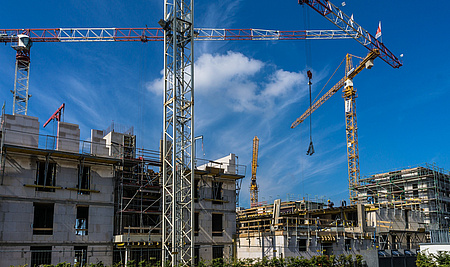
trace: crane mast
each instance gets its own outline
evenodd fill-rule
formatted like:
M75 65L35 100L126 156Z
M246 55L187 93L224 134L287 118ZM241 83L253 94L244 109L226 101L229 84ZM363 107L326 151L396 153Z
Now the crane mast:
M256 135L253 140L253 144L252 163L252 173L250 189L250 193L251 207L253 207L257 205L258 199L258 186L256 180L256 173L258 164L257 163L258 159L258 155L259 139Z
M27 115L28 102L29 96L30 98L29 92L30 58L30 49L32 45L32 41L26 35L18 34L16 40L16 44L12 46L16 51L15 79L14 85L13 98L13 115L18 114Z
M159 23L164 30L164 98L163 131L163 165L162 206L162 261L171 261L171 266L194 266L194 233L193 229L194 213L193 191L194 175L194 86L193 79L194 75L193 54L194 43L193 12L194 0L164 0L164 17Z

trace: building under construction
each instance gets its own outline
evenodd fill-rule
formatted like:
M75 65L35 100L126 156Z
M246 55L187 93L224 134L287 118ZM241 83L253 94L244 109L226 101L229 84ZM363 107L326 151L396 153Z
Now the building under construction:
M361 204L337 207L327 206L323 203L304 200L291 202L282 202L276 199L273 205L261 206L239 211L237 217L238 229L236 247L238 258L288 257L302 257L309 258L316 255L353 255L362 254L369 266L415 266L415 257L419 244L428 241L423 222L424 215L417 206L394 207L392 203L378 204Z
M80 141L80 130L78 125L65 122L59 122L56 136L42 135L38 118L22 115L13 115L3 114L1 125L1 168L0 201L0 266L37 266L43 264L55 264L61 262L77 263L82 265L99 262L112 265L113 245L112 241L115 204L114 195L115 166L119 164L120 159L109 156L111 150L106 146L102 130L91 130L90 141Z
M92 130L88 141L80 140L80 130L78 125L59 121L56 136L40 134L40 124L38 118L24 115L13 115L3 114L1 122L0 247L0 266L55 264L62 262L88 264L101 262L106 265L136 261L156 262L161 260L161 157L159 151L146 150L137 148L133 129L113 124L106 130ZM239 165L233 153L217 160L196 159L194 200L195 204L194 226L196 259L210 260L214 258L233 257L233 237L236 232L236 204L242 179L245 175L245 166Z
M39 119L28 116L3 114L1 127L0 244L1 266L52 264L66 262L87 264L101 262L108 265L133 260L155 262L161 260L161 165L160 152L137 148L133 130L113 125L107 130L91 130L90 141L81 141L79 125L60 121L56 137L39 134ZM327 255L363 255L368 263L374 262L382 266L407 266L414 261L420 243L448 241L448 230L450 181L448 173L432 164L372 175L362 179L357 191L357 204L348 206L343 201L338 208L321 200L277 201L269 205L260 203L249 209L236 209L241 182L245 175L245 166L239 165L234 153L213 161L196 159L194 186L194 228L196 260L210 260L216 258L249 258Z
M431 164L424 164L424 165L371 175L360 180L360 185L355 188L357 192L357 202L362 204L387 205L403 210L407 208L414 210L420 210L422 214L424 227L430 231L432 242L449 242L448 231L450 216L450 176L448 171Z
M348 206L343 201L340 207L335 207L329 203L307 200L282 202L278 199L271 205L262 205L239 211L237 216L238 230L236 248L238 258L287 257L295 257L302 256L308 258L314 255L343 255L362 254L369 266L415 266L415 259L420 243L437 242L449 242L448 232L450 213L450 176L448 172L434 165L425 165L413 167L372 175L361 179L359 185L351 189L356 192L356 204Z
M106 134L103 138L106 145L110 150L110 156L119 159L115 167L114 196L114 263L133 261L139 262L143 260L154 262L160 260L161 256L160 250L161 234L161 229L160 225L161 217L161 191L159 169L161 165L160 155L159 151L136 148L136 137L133 132L133 128L126 128L112 124L105 132Z
M144 260L155 263L161 260L161 181L160 172L156 172L151 168L160 167L159 154L148 151L137 150L134 146L133 138L130 134L112 133L116 138L116 143L124 144L125 151L129 151L116 167L114 241L114 263L134 261L139 262ZM241 182L245 175L245 166L237 164L237 158L233 153L225 157L213 161L209 160L197 159L197 166L195 170L194 193L195 210L194 217L194 229L195 242L194 253L196 262L202 259L207 261L216 258L228 258L233 257L233 237L236 232L236 216L235 209Z

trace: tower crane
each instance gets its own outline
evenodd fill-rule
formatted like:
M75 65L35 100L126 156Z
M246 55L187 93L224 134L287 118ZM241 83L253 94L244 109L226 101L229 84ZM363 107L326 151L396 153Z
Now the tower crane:
M258 155L259 139L256 135L253 140L253 144L252 163L252 173L250 189L250 193L251 207L253 207L257 205L258 199L258 186L256 180L256 173L258 164L257 163L258 159Z
M398 68L402 66L402 63L386 46L358 24L349 16L344 13L336 6L327 0L298 0L299 5L307 5L324 17L361 44L369 50L369 53L360 65L353 71L352 66L351 55L347 54L346 59L346 76L334 86L290 126L294 128L342 87L344 87L343 91L346 107L346 126L347 146L349 186L350 201L354 204L356 193L354 188L359 182L359 156L357 130L356 113L355 108L356 90L353 89L353 85L352 78L358 74L364 67L371 67L370 63L377 57L379 57L393 68Z
M359 176L360 172L359 167L359 158L358 139L357 128L356 105L356 90L353 86L353 78L365 68L370 69L373 65L373 60L379 56L380 54L378 50L374 49L364 58L356 68L353 68L352 61L352 55L348 54L346 56L346 69L345 76L326 93L311 106L298 118L292 123L291 128L294 128L304 121L309 116L319 107L338 91L343 87L343 97L345 101L346 132L347 144L348 172L349 194L351 203L354 203L356 196L354 189L359 182Z

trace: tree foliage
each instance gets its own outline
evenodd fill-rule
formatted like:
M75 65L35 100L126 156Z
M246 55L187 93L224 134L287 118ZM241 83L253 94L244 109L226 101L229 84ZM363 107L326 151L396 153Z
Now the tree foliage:
M331 255L333 256L313 256L310 260L303 257L273 258L269 258L265 257L261 259L224 259L220 258L209 261L200 260L197 267L315 267L319 266L324 267L351 267L355 266L362 267L362 256L357 254L355 258L350 255L341 255L337 256ZM170 266L170 262L166 262L164 265L159 262L153 263L145 261L135 262L137 261L129 261L126 265L122 263L116 263L111 267L153 267ZM434 259L440 263L445 265L416 265L420 267L443 266L450 266L450 257L448 253ZM73 266L69 263L64 262L56 265L46 265L43 267L69 267ZM98 263L85 265L87 267L107 267L101 262ZM421 256L421 259L428 259L427 256ZM83 267L85 266L74 265L74 267ZM183 267L187 266L179 266Z
M444 251L440 251L437 253L427 253L426 251L419 253L418 252L416 263L417 267L450 267L450 252Z

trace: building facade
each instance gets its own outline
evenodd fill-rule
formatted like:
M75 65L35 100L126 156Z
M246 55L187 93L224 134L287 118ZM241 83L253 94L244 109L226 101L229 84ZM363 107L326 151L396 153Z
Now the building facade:
M0 199L0 266L53 264L61 262L88 264L101 262L112 265L112 243L114 208L114 166L118 161L108 156L108 151L104 143L80 142L80 131L77 125L59 121L57 137L39 135L40 124L37 118L21 115L5 115L2 121L2 139ZM99 131L91 130L91 140L98 139Z
M54 264L62 262L88 264L101 262L106 265L136 261L157 262L161 260L161 160L159 151L144 150L136 147L136 138L131 129L115 129L113 125L107 131L91 130L90 141L80 141L80 130L78 125L58 121L57 136L40 135L38 118L21 115L3 115L1 137L0 230L0 266ZM245 167L238 164L234 153L214 161L197 159L195 173L194 192L195 209L194 222L195 242L194 253L197 261L234 256L233 238L236 233L236 202L241 181L245 174Z
M237 164L237 158L233 153L219 159L202 164L196 168L195 172L194 195L195 209L194 222L195 244L194 253L197 262L201 260L209 261L216 258L231 258L235 256L233 249L234 237L236 233L236 201L238 197L241 179L245 177L245 166Z

